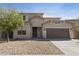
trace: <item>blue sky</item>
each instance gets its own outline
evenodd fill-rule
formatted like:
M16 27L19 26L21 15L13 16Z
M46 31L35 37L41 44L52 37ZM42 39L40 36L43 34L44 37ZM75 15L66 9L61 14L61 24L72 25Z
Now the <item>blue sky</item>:
M0 4L0 7L5 8L13 8L17 10L19 12L23 12L30 13L28 12L32 13L36 12L34 13L41 13L39 12L44 13L44 16L53 17L60 17L64 19L71 18L79 18L79 4L76 3L72 4L74 3L67 4L69 3L56 3L58 4L54 3L15 3L17 4L13 3L15 4L11 3L9 4L7 3L3 4Z

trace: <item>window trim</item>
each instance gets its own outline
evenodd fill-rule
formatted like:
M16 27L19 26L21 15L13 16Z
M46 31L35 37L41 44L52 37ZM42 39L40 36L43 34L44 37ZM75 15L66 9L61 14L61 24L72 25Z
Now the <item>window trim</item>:
M26 35L26 30L18 30L17 33L17 35Z

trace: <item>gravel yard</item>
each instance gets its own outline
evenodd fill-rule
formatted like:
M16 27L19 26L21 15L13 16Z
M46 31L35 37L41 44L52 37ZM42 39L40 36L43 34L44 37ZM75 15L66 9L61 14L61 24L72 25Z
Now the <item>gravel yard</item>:
M0 43L0 55L63 55L63 52L62 52L54 45L49 41L11 41L7 43L7 42Z

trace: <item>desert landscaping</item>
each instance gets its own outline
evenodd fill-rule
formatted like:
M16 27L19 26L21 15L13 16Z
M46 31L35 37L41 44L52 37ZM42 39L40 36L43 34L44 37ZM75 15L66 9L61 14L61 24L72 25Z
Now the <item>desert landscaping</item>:
M61 51L53 44L49 41L34 41L28 40L30 41L11 41L7 43L8 42L4 42L0 43L0 55L61 55L65 54Z

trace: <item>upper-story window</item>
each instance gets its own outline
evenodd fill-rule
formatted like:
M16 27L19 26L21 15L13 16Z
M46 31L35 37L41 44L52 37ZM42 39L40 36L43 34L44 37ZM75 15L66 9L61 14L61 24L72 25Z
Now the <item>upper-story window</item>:
M28 21L29 19L29 17L27 16L23 16L23 20Z
M25 16L23 16L23 20L25 20Z
M29 16L28 16L25 17L27 22L29 20Z

